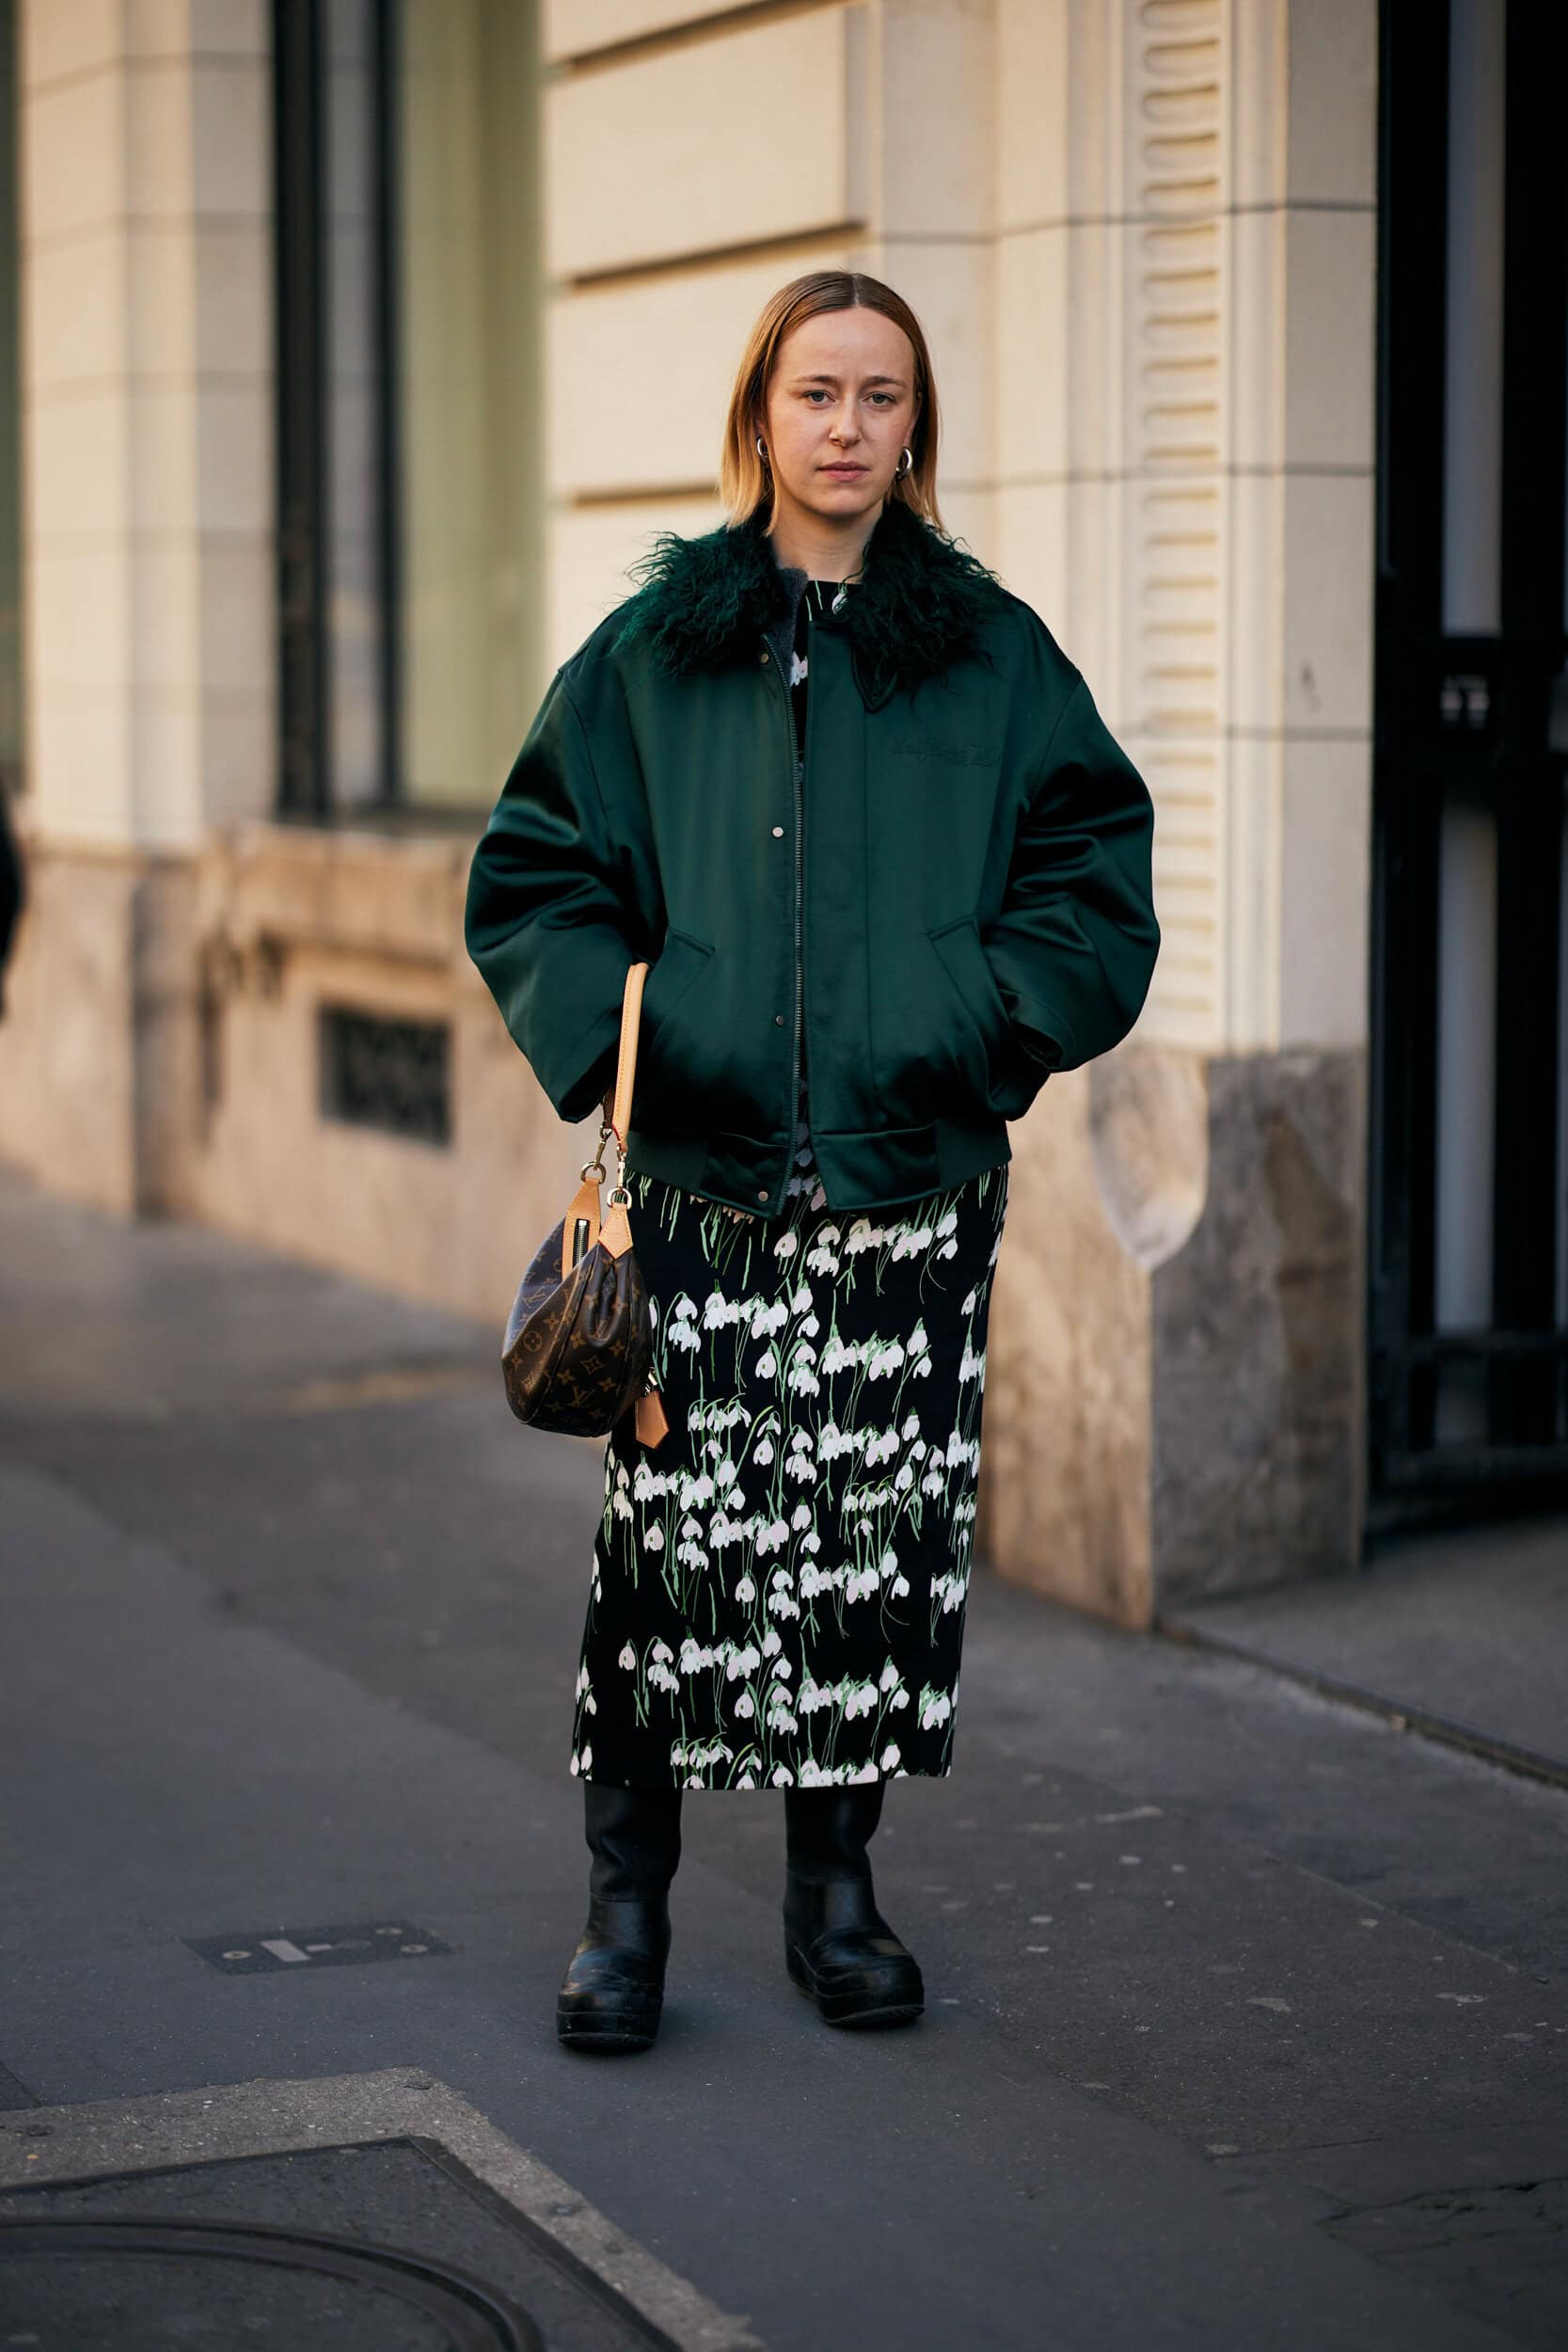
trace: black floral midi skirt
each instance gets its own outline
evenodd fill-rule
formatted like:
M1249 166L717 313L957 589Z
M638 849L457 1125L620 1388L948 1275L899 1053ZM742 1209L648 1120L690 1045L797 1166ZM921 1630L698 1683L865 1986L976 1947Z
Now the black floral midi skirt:
M802 1128L784 1210L775 1217L748 1217L627 1166L633 1235L654 1311L654 1367L671 1428L657 1450L642 1447L626 1414L606 1443L604 1492L576 1694L570 1772L614 1785L707 1788L816 1786L949 1772L975 1518L989 1306L1007 1201L1007 1163L954 1187L873 1213L827 1210Z

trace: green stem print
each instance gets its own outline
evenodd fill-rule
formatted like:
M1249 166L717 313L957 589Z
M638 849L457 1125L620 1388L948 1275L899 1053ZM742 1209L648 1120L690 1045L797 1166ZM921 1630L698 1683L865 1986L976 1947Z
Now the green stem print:
M575 1707L572 1772L624 1783L752 1788L948 1772L974 1539L988 1316L1008 1193L1006 1163L927 1199L874 1212L832 1214L803 1178L778 1218L747 1216L641 1173L630 1173L633 1232L654 1313L654 1374L672 1426L657 1450L641 1448L626 1417L610 1438Z

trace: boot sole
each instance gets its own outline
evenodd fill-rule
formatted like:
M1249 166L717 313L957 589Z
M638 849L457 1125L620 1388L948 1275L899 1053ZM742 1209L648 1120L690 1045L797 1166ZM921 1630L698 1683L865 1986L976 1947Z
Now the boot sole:
M563 2046L586 2051L626 2052L647 2049L657 2039L659 2020L656 2017L651 2023L629 2014L589 2015L557 2009L557 2036Z
M812 2000L825 2022L835 2026L855 2028L890 2026L913 2022L924 2014L924 1995L887 1999L851 1993L836 1994L818 1991L813 1974L797 1947L786 1949L786 1965L791 1980L802 1996Z

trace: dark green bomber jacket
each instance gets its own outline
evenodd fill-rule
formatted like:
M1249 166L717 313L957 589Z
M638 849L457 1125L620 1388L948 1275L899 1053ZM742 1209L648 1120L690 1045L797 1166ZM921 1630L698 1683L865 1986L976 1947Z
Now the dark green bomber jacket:
M473 854L466 900L465 943L560 1118L583 1120L614 1078L626 966L647 959L626 1168L761 1216L783 1213L792 1161L803 1040L811 1140L829 1209L871 1209L950 1187L1011 1157L1006 1122L1023 1115L1052 1072L1079 1067L1123 1039L1145 1002L1160 943L1151 893L1152 803L1144 781L1101 719L1086 683L1038 616L965 550L896 499L883 507L841 618L815 620L802 777L786 680L769 641L792 601L761 516L689 539L665 532L641 562L641 581L555 674Z

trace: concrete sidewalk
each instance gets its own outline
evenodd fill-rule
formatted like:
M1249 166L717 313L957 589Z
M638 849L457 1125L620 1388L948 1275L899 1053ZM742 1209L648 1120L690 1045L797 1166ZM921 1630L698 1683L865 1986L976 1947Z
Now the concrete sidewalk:
M1326 1692L1404 1717L1430 1734L1568 1786L1568 1521L1557 1517L1412 1536L1387 1545L1358 1573L1187 1605L1164 1620L1169 1632L1270 1665Z
M1297 2347L1556 2346L1565 2339L1567 1794L1404 1733L1241 1661L1096 1628L977 1574L952 1780L895 1785L879 1841L879 1899L924 1963L931 2007L911 2033L857 2039L827 2030L784 1978L778 1925L782 1820L772 1796L689 1798L665 2028L645 2058L592 2064L555 2045L553 1991L584 1906L579 1791L566 1774L573 1680L600 1474L597 1450L521 1431L503 1406L493 1334L176 1227L125 1231L0 1181L0 1601L7 1628L0 2107L0 2223L91 2172L158 2169L165 2212L198 2202L193 2116L214 2115L213 2163L300 2161L305 2144L383 2148L379 2168L309 2181L349 2228L457 2259L449 2208L410 2191L396 2148L483 2143L520 2233L581 2225L570 2260L623 2296L627 2339L790 2352ZM201 2210L261 2220L278 2181L245 2168L200 2176ZM350 1948L356 1933L397 1931L396 1957ZM564 2300L545 2340L572 2343ZM524 2265L515 2296L548 2299Z

